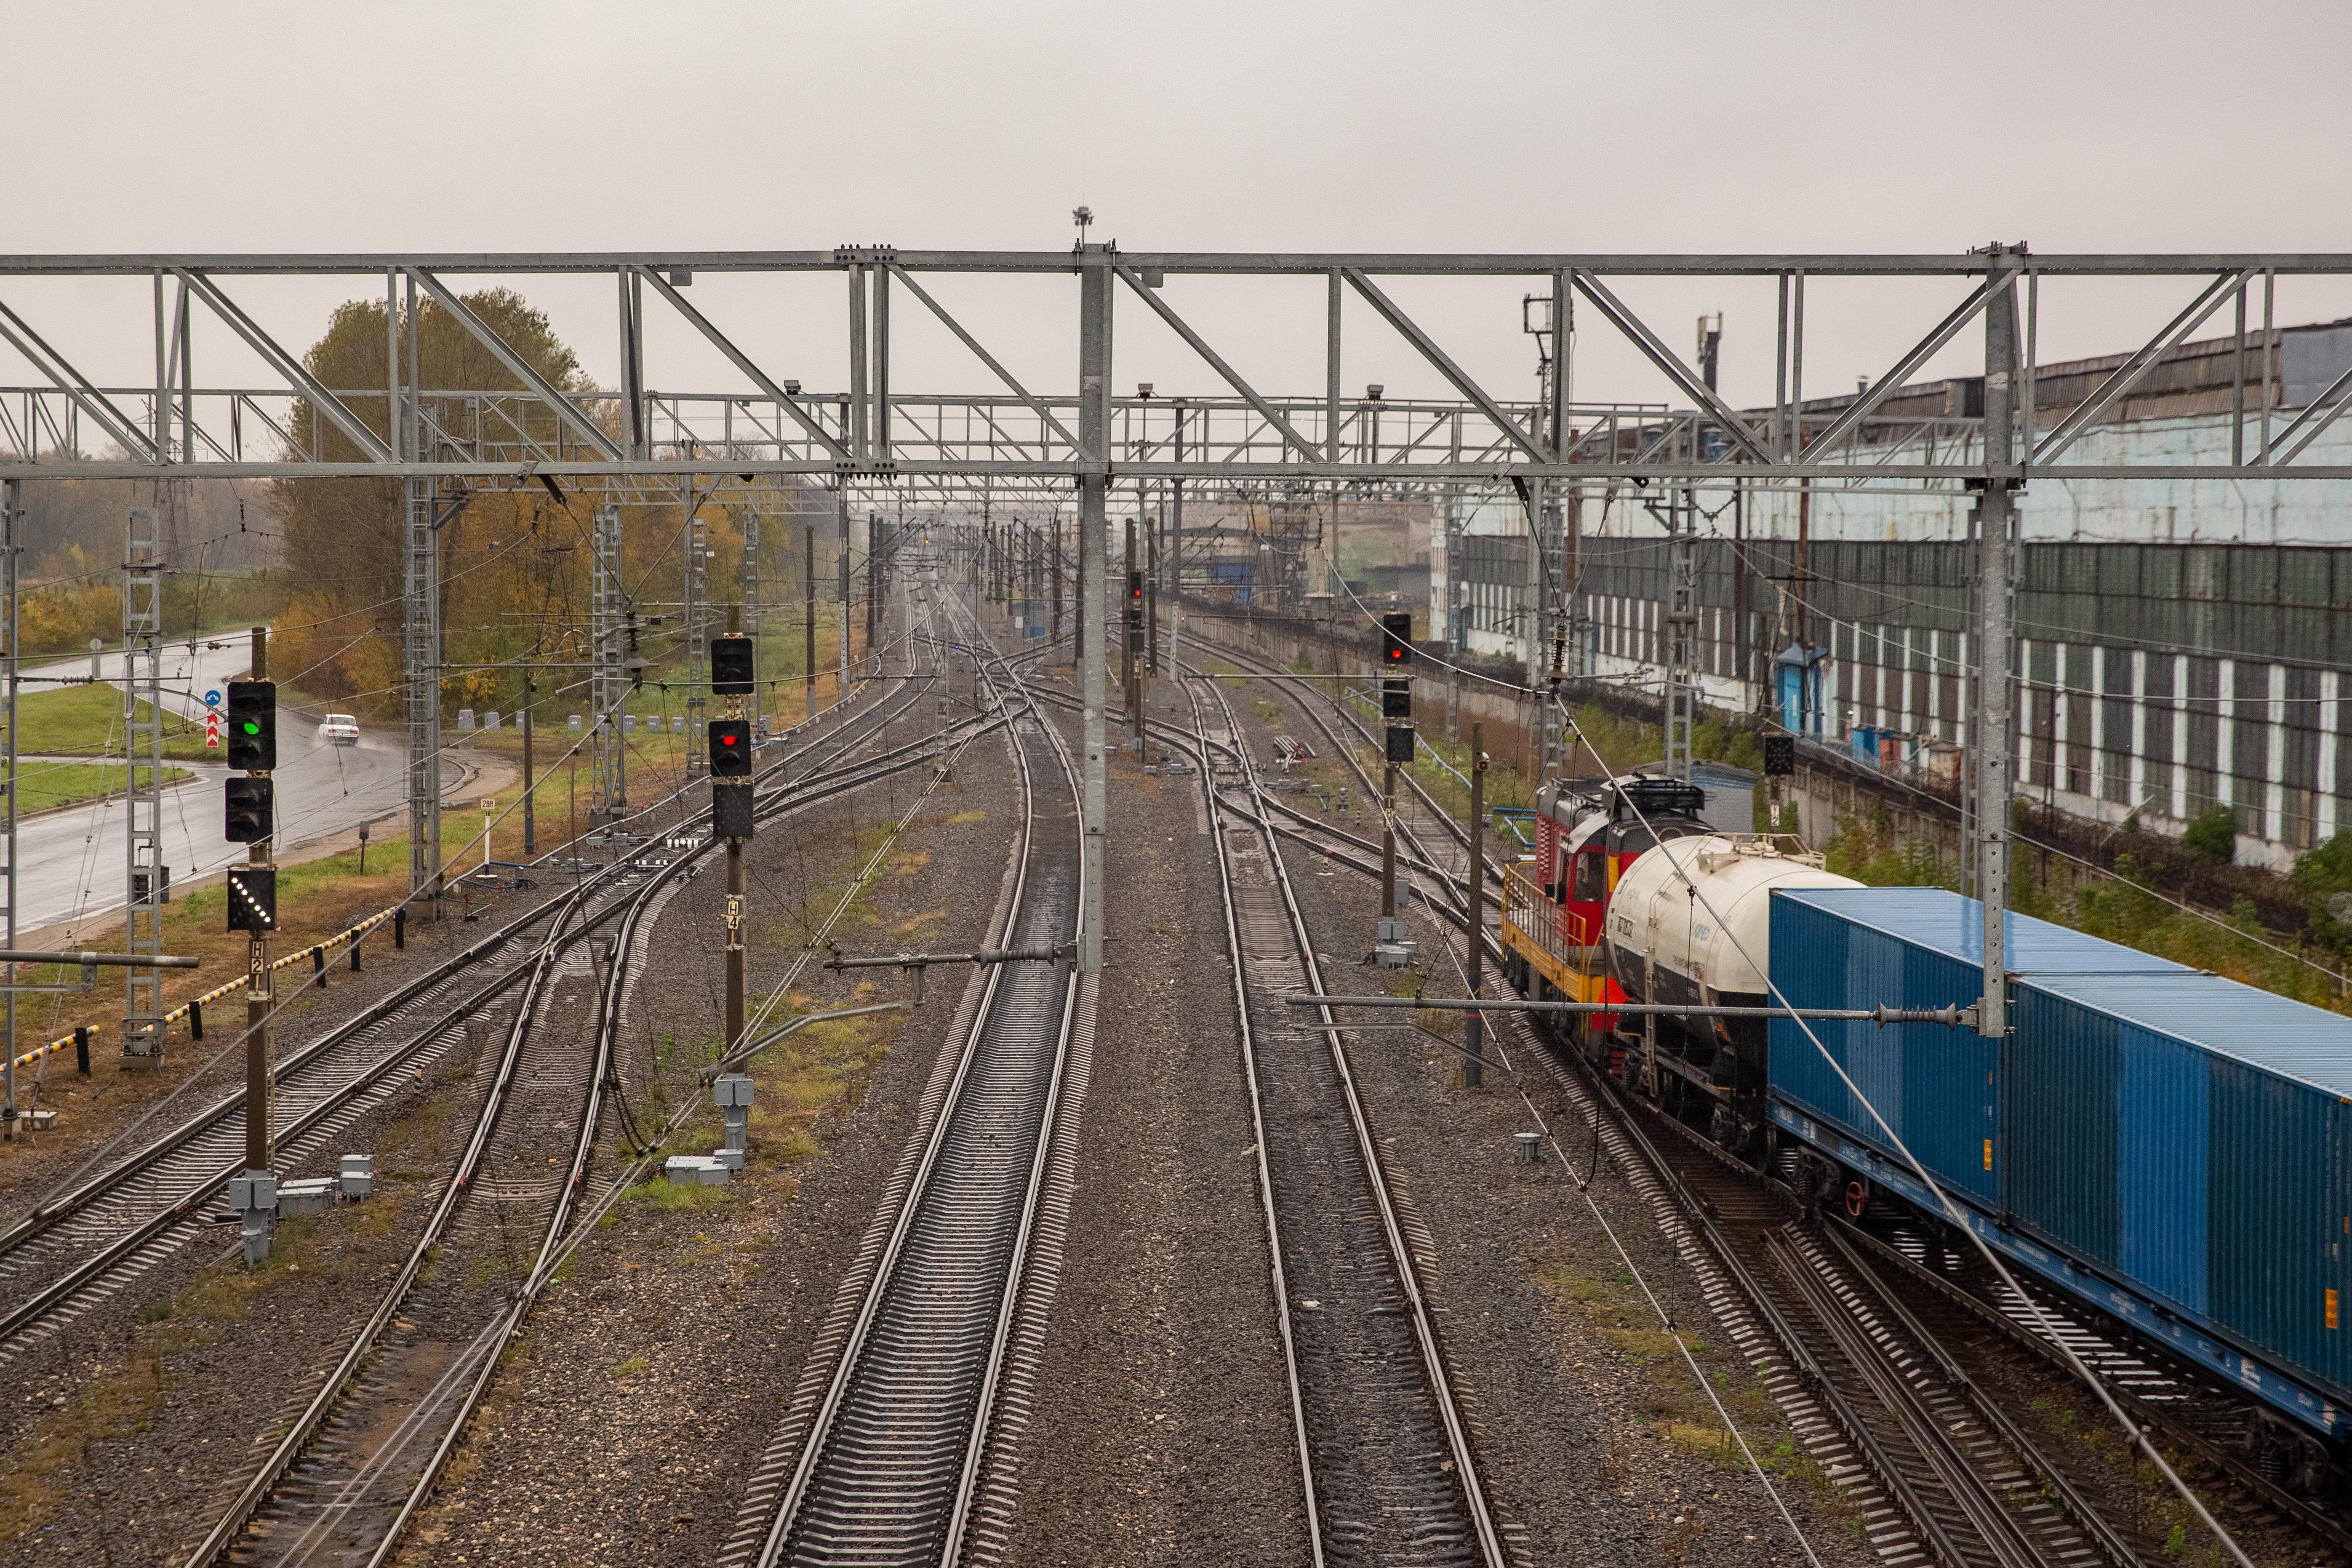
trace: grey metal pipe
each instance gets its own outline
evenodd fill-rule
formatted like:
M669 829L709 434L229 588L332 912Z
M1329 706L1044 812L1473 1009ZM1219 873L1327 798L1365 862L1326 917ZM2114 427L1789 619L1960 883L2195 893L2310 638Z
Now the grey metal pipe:
M908 1009L910 1005L902 999L803 1015L791 1020L702 1071L698 1079L707 1086L723 1073L740 1070L751 1056L811 1024L842 1019L887 1011Z
M196 968L201 960L194 956L155 956L105 952L60 952L8 949L0 951L0 964L47 964L70 966L173 968Z
M1790 1009L1764 1006L1686 1006L1454 998L1426 998L1372 995L1355 996L1290 993L1282 999L1291 1006L1373 1007L1477 1012L1512 1011L1580 1015L1598 1014L1727 1018L1793 1018L1873 1022L1876 1024L1932 1023L1952 1028L1973 1027L1976 1007L1948 1006L1935 1009L1896 1009L1882 1004L1867 1009Z
M946 953L912 953L857 958L833 956L823 967L829 970L877 967L909 968L932 964L963 963L990 964L1021 961L1052 961L1074 956L1075 945L1066 945L1058 948L1020 949L983 948L970 952Z

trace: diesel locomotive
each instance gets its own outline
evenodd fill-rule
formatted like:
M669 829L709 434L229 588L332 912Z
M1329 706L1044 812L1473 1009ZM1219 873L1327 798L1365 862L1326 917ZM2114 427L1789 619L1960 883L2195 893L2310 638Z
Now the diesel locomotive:
M1775 888L1857 887L1788 836L1722 833L1701 820L1704 792L1687 780L1637 773L1548 782L1538 793L1534 859L1507 870L1502 932L1507 977L1531 998L1701 1007L1765 1005L1769 897ZM1768 1029L1765 1019L1605 1013L1538 1016L1559 1041L1580 1050L1667 1111L1737 1153L1753 1154L1767 1127Z

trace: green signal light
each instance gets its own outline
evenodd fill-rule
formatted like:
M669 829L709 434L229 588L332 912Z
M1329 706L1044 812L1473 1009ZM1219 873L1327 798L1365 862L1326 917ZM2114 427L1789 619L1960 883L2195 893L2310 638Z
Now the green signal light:
M250 735L258 735L260 727L256 722L247 721L243 727L244 733Z

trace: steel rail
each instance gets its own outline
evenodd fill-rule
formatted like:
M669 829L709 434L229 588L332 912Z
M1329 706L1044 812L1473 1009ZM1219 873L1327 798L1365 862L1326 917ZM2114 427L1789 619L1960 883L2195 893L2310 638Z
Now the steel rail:
M920 1499L885 1540L858 1536L840 1544L814 1542L809 1536L836 1523L847 1532L874 1500L829 1496L832 1473L853 1459L842 1451L844 1411L861 1396L861 1375L899 1348L882 1344L882 1322L899 1302L913 1236L934 1205L956 1200L942 1187L946 1153L972 1114L974 1081L988 1071L983 1053L1006 1019L1005 1005L1019 966L992 966L936 1112L836 1360L801 1442L800 1452L756 1552L761 1568L790 1559L856 1560L865 1545L900 1562L918 1552L927 1560L951 1563L961 1552L991 1411L982 1400L992 1397L1030 1237L1066 1058L1076 998L1076 973L1063 978L1055 1046L1045 1073L1013 1229L1000 1239L983 1239L982 1256L946 1258L950 1273L997 1275L1003 1281L979 1353L980 1371L968 1396L951 1391L941 1402L960 1406L961 1426L954 1482L944 1500ZM1013 883L998 946L1013 946L1015 929L1031 915L1034 874L1065 852L1081 880L1084 863L1076 841L1049 849L1038 835L1037 785L1016 716L1013 748L1024 806ZM987 666L992 656L1022 697L1027 723L1059 762L1073 803L1079 794L1065 747L1004 660L976 635L974 653L1000 707L1010 708ZM1069 892L1068 918L1074 924L1083 904L1083 885ZM1006 1086L990 1086L991 1094L1022 1092L1017 1068ZM893 1325L919 1342L923 1324ZM919 1458L897 1461L900 1469L926 1468ZM887 1408L893 1398L877 1388L870 1396ZM887 1454L876 1463L887 1470L894 1463ZM931 1345L927 1359L946 1359ZM904 1478L920 1490L922 1476Z
M12 1347L24 1333L173 1228L190 1222L204 1203L242 1167L241 1158L207 1168L180 1197L118 1235L0 1317L0 1349ZM130 1182L242 1115L246 1098L241 1091L225 1096L62 1200L23 1219L0 1248L1 1260ZM279 1136L289 1143L321 1125L379 1086L455 1025L531 974L529 962L510 969L369 1062L286 1124ZM373 1027L404 1013L504 944L565 904L552 899L410 982L281 1064L276 1082L294 1082L301 1070ZM904 747L879 758L812 775L793 789L818 789L824 799L921 760L905 761ZM617 860L582 883L573 896L598 892L626 875L635 861L634 855ZM833 756L870 737L837 732L824 737ZM903 704L895 711L879 708L859 717L887 725L905 711ZM630 820L638 821L683 797L683 789ZM772 792L758 809L767 813L789 797ZM776 772L815 748L814 745L770 769Z
M2110 1375L2108 1390L2144 1426L2158 1431L2228 1477L2258 1507L2272 1510L2323 1539L2339 1552L2352 1553L2352 1527L2259 1472L2206 1432L2182 1417L2173 1402L2148 1398ZM2021 1312L2013 1314L1864 1231L1853 1229L1832 1216L1831 1228L1843 1244L1869 1253L2018 1347L2072 1375L2065 1358ZM2141 1370L2182 1388L2210 1396L2210 1385L2189 1371L2173 1367L2158 1353L2145 1359L2135 1354L2128 1357ZM2081 1323L2082 1302L2040 1306L2062 1329L2089 1335ZM2130 1340L2127 1331L2102 1327L2097 1333L2119 1342ZM2246 1407L2222 1394L2220 1397L2233 1413L2242 1414Z
M1442 1428L1453 1471L1452 1488L1465 1513L1481 1558L1492 1568L1501 1568L1509 1561L1486 1494L1467 1427L1447 1373L1434 1322L1398 1217L1386 1170L1356 1085L1338 1021L1327 1007L1319 1009L1323 1036L1392 1277L1404 1303L1430 1403ZM1300 969L1318 990L1323 988L1319 964L1268 816L1254 811L1254 824L1263 840ZM1236 749L1240 772L1254 802L1261 789L1245 747ZM1243 987L1236 998L1245 1013L1248 991L1239 940L1230 951ZM1229 733L1238 737L1239 727L1221 689L1211 688ZM1210 786L1211 770L1203 768L1203 789L1209 791L1213 828L1222 819L1226 807ZM1233 903L1230 873L1223 878L1231 929L1238 935L1238 910ZM1221 862L1231 854L1225 833L1214 832ZM1254 1106L1262 1092L1258 1071L1250 1076ZM1196 703L1202 682L1189 683ZM1269 1234L1272 1244L1280 1247L1279 1230ZM1206 737L1205 717L1199 729Z
M38 1204L0 1233L0 1262L18 1245L89 1205L96 1197L134 1176L224 1117L241 1113L245 1096L241 1088L164 1133L115 1166L54 1201ZM354 1033L385 1019L546 918L558 904L552 899L482 938L277 1064L274 1082L286 1084L321 1055L348 1040ZM832 747L826 756L837 756L842 746L856 738L836 730L815 736L795 752L769 765L759 782L766 783L824 746ZM677 789L624 821L637 825L681 802L694 785ZM872 720L879 708L849 718ZM0 1343L11 1331L0 1319ZM613 873L605 867L592 883Z
M1248 1085L1261 1213L1265 1228L1269 1275L1282 1344L1312 1564L1320 1568L1324 1559L1320 1507L1315 1481L1312 1437L1307 1417L1296 1328L1281 1246L1264 1108L1257 1086L1255 1034L1251 1022L1245 976L1239 959L1241 938L1230 864L1223 845L1222 800L1212 777L1213 765L1197 690L1186 687L1194 712L1203 803L1212 834L1220 842L1216 858L1232 968L1234 998L1244 1080Z
M1896 1325L1931 1359L1937 1375L1966 1403L1982 1424L2053 1493L2056 1501L2116 1568L2140 1568L2137 1553L2058 1464L2054 1464L1895 1293L1876 1276L1841 1229L1832 1225L1822 1234L1845 1260L1852 1276L1859 1276Z
M1902 1468L1895 1461L1724 1237L1709 1214L1622 1110L1615 1123L1640 1151L1689 1226L1805 1385L1821 1402L1861 1459L1924 1541L1952 1568L1967 1568L1967 1560ZM1458 891L1455 878L1449 873L1442 883L1446 899L1425 898L1431 908L1465 931L1469 940L1468 899ZM1400 819L1397 827L1401 840L1419 850L1418 836ZM1500 951L1482 925L1475 936L1492 954Z
M532 1028L545 978L562 952L616 914L625 924L602 994L601 1013L566 1177L558 1188L530 1274L508 1307L476 1340L475 1371L432 1452L369 1560L384 1563L436 1483L498 1370L499 1355L543 1290L593 1151L630 947L640 922L663 889L717 842L707 835L665 862L647 882L569 932L551 930L530 967L530 988L516 1011L499 1073L487 1094L471 1139L406 1263L338 1365L186 1563L186 1568L210 1568L234 1545L352 1389L352 1384L413 1291L425 1264L433 1259L463 1198L511 1089L523 1042ZM877 768L876 758L811 776L772 795L754 808L763 819L792 814L919 764L923 758L903 758L904 747L887 755L898 760ZM908 701L860 716L884 727L908 711L916 687L912 681L902 684ZM873 734L840 732L827 737L830 758L873 739ZM637 863L634 856L614 862L598 877L616 876ZM592 883L571 894L572 907L585 903Z
M517 1009L496 1071L467 1143L434 1208L402 1268L333 1369L256 1472L186 1560L187 1568L209 1568L226 1553L309 1445L330 1413L346 1397L347 1386L369 1359L436 1251L449 1222L464 1197L503 1107L546 977L567 942L560 919L536 952L524 998ZM566 913L585 901L584 890L571 895Z

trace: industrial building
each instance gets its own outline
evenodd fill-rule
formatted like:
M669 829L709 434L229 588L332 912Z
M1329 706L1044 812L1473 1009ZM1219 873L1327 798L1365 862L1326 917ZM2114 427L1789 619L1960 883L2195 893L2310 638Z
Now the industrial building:
M2116 402L2081 423L2077 450L2173 473L2125 479L2037 479L2018 499L2021 562L2016 603L2020 785L2063 810L2174 830L2219 804L2238 817L2241 862L2280 866L2352 821L2352 716L2342 671L2352 663L2352 486L2340 479L2181 477L2178 468L2281 450L2352 364L2352 322L2289 328L2240 375L2231 337L2181 343ZM1697 496L1696 674L1706 702L1738 711L1773 710L1789 727L1883 765L1957 778L1971 706L1973 548L1966 497L1906 489L1820 486L1769 490L1720 485ZM1596 482L1571 494L1575 672L1654 694L1663 685L1669 543L1638 489ZM1439 541L1434 594L1452 608L1454 645L1532 665L1537 588L1523 507L1492 497L1467 509L1462 530ZM1895 430L1886 462L1977 449L1981 439L1982 379L1964 377L1903 389L1878 404ZM2061 430L2128 355L2043 365L2034 382L2036 430ZM2308 460L2342 465L2352 451L2352 426L2320 428ZM1805 421L1832 421L1855 401L1854 394L1804 402Z

